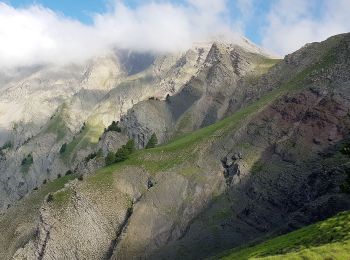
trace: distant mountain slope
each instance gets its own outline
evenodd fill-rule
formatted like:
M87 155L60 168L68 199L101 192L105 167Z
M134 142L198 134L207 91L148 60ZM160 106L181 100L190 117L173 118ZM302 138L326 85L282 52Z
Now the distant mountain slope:
M38 67L20 77L6 83L1 90L0 105L5 112L0 114L0 135L3 131L2 143L6 144L1 153L0 166L0 207L3 211L44 182L62 176L69 170L81 173L90 173L105 164L102 160L85 165L86 158L102 149L104 157L109 150L116 151L128 137L134 137L141 149L148 140L153 131L139 131L139 122L124 125L124 130L118 141L112 141L115 145L109 146L103 130L114 121L118 121L132 109L136 111L139 103L151 99L164 100L181 92L188 83L207 77L216 82L213 86L219 89L225 89L221 96L235 88L238 79L248 73L256 75L262 73L253 69L268 59L261 55L261 50L249 45L249 52L242 47L232 44L221 44L221 52L215 54L218 44L208 43L196 43L192 48L182 53L159 55L136 53L118 50L104 57L97 58L86 64L61 68L51 67ZM155 114L160 116L155 120L147 120L148 110L142 117L158 132L161 143L174 136L173 119L165 117L167 109L164 105L165 109L155 106ZM230 55L235 49L245 54L242 60L250 58L251 64L247 65L247 61L242 61L241 75L231 74L235 61ZM206 123L213 123L221 118L227 106L227 101L216 105L216 109L221 110L219 115ZM222 68L226 73L225 80L220 80L222 74L210 71L215 67ZM193 114L211 117L210 111L197 111ZM172 108L179 109L180 105L173 104ZM199 128L203 124L197 124L192 130ZM208 101L204 107L209 106L214 102ZM194 106L190 101L185 105ZM209 60L215 58L215 62Z
M17 224L6 230L6 223L22 208L21 201L0 218L0 224L6 244L2 243L5 257L15 255L14 259L51 259L56 258L79 259L89 258L98 259L201 259L216 255L223 251L272 235L288 232L330 217L341 211L350 210L350 197L343 185L348 185L349 157L342 152L342 146L350 142L350 73L350 33L333 37L323 42L309 45L287 57L252 84L265 93L223 120L194 132L186 134L167 144L154 149L137 151L126 161L104 168L89 176L71 182L63 189L46 196L40 209L29 214L36 224L36 229L24 219L16 219Z

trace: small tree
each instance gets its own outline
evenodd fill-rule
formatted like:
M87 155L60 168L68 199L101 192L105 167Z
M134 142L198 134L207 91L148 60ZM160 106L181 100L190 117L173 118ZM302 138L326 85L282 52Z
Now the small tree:
M55 199L54 198L53 194L49 193L49 195L48 195L46 200L47 202L51 202Z
M116 157L114 153L113 152L109 152L106 158L105 159L106 166L108 166L112 164L116 161Z
M67 143L64 143L61 147L59 153L60 151L60 155L61 154L65 153L67 147Z
M133 153L133 151L134 153L136 149L135 148L135 143L133 139L131 139L126 143L125 147L127 150L129 154L129 155Z
M124 161L128 159L130 154L132 154L135 150L135 143L133 139L130 139L127 143L120 148L118 150L115 156L116 156L116 162L120 162Z
M153 133L146 146L146 150L147 149L155 148L158 143L158 141L157 137L155 133Z
M110 126L106 129L105 128L105 132L112 131L121 132L121 128L119 126L119 121L115 122L117 121L113 121Z
M7 141L0 149L0 150L4 150L12 148L12 143L9 141Z
M128 149L127 149L125 145L123 147L119 148L115 155L115 162L120 162L124 161L128 159L129 155L130 154Z
M33 159L32 154L28 154L27 157L24 158L21 163L22 166L27 165L29 165L33 164Z

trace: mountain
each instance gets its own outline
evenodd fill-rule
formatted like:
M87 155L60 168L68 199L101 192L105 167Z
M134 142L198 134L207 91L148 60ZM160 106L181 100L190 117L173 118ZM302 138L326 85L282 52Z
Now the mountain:
M0 188L4 212L0 217L0 257L6 259L197 259L218 256L227 250L281 235L330 217L342 211L350 210L349 190L350 102L350 33L332 37L324 42L309 44L280 61L263 54L260 50L219 42L198 45L182 54L153 57L142 55L140 67L134 65L135 54L115 52L113 60L115 64L114 83L82 87L58 106L52 118L38 128L27 126L38 131L28 142L15 142L16 131L11 137L12 145L3 149ZM131 154L127 160L104 167L104 156L122 146L131 137L139 149ZM83 73L85 80L81 80L81 86L90 82L106 82L96 75L109 75L105 69L93 69L96 65L88 67L92 73ZM246 258L253 256L270 256L291 251L273 251L280 238L266 244L271 253L255 254L244 253ZM142 149L154 132L162 144L153 149ZM329 239L317 244L315 236L309 236L310 243L303 243L304 247L325 245L335 241ZM119 131L103 131L113 121L119 121ZM348 232L343 236L335 224L335 237L347 238ZM69 169L76 173L64 176ZM238 249L232 249L232 258ZM312 225L307 230L316 230ZM6 210L8 204L14 204Z
M1 88L0 103L3 112L0 116L1 135L3 147L0 160L0 209L5 210L18 200L47 181L56 179L71 170L80 173L91 172L104 165L104 160L95 163L91 161L89 166L85 165L86 158L102 149L105 157L109 151L116 151L129 138L134 138L141 149L155 131L160 142L165 142L175 135L175 123L185 111L185 106L193 106L197 98L208 99L208 94L204 93L205 89L201 89L191 82L203 80L212 68L210 85L224 100L227 92L234 91L238 81L246 73L261 74L260 65L268 60L258 48L254 48L250 45L244 46L210 42L208 43L197 43L189 50L182 53L155 56L151 54L134 53L124 50L116 50L108 55L94 59L85 64L63 67L41 67L25 69ZM114 121L123 120L123 133L116 138L110 133L103 135L104 129ZM169 106L163 102L147 102L150 98L156 101L175 96L172 102L178 102L184 94L189 99L183 104ZM222 110L212 123L222 117L227 105L227 100L214 106ZM217 100L206 100L201 109L209 109ZM242 68L239 59L239 53L243 53L250 60L243 59ZM222 75L213 71L220 70L228 75L223 81ZM145 109L135 116L133 112L140 109ZM192 91L195 96L187 95L185 91ZM234 70L243 75L230 73ZM63 146L68 147L63 154ZM158 112L149 114L148 110ZM209 112L199 111L204 115ZM191 129L198 129L199 124ZM176 111L179 106L182 110ZM248 65L243 63L250 61Z

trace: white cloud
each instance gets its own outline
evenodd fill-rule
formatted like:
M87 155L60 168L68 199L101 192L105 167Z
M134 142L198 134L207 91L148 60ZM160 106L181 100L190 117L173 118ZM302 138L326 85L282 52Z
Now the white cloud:
M96 14L93 18L93 24L89 26L83 24L76 20L70 19L41 6L35 5L25 9L17 9L0 1L0 64L1 68L31 65L41 63L60 63L79 62L101 54L112 47L126 48L139 51L165 52L188 48L195 41L199 41L220 35L235 37L225 17L226 0L188 0L186 5L177 5L164 2L155 2L142 4L135 9L128 8L120 1L115 1L114 7L109 12L102 14Z
M241 13L244 20L246 19L250 19L254 12L254 0L237 0L237 5L240 12Z
M236 40L240 34L253 28L262 34L261 44L266 49L282 55L296 50L308 42L319 41L335 34L350 31L350 21L348 17L350 10L350 0L271 0L271 9L265 14L260 9L262 4L261 0L237 0L233 2L226 0L189 0L184 4L171 4L170 0L139 1L138 8L130 8L123 4L123 0L110 0L113 4L108 12L94 15L92 25L86 25L38 5L22 9L17 9L0 1L0 69L47 63L61 63L80 62L95 56L101 55L113 47L125 48L137 51L168 52L189 48L193 42L206 40L219 37ZM237 7L235 12L229 14L229 5ZM315 15L315 9L319 9L320 16Z
M302 47L305 43L324 40L333 35L350 31L350 19L348 18L350 11L350 0L296 0L292 1L288 0L278 0L269 13L267 19L268 23L267 27L263 29L263 36L262 43L263 47L267 48L279 54L286 54L294 51ZM319 15L315 14L316 8L319 8Z

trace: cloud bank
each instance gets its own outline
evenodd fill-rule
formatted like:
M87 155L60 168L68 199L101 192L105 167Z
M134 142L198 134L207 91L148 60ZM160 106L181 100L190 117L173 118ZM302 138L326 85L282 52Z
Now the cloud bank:
M33 5L27 8L15 8L0 1L0 69L19 67L50 63L61 64L84 61L95 56L102 55L113 47L129 49L136 51L171 52L189 48L193 42L209 40L213 38L223 38L227 40L238 41L241 35L259 35L254 40L268 50L280 55L284 55L298 49L308 42L321 41L332 35L350 31L350 21L347 16L350 12L350 0L271 0L267 1L255 0L184 0L181 5L176 1L164 0L140 1L136 8L130 8L120 0L111 0L113 4L107 12L93 15L91 25L87 25L39 5Z
M310 42L321 41L333 35L348 32L350 31L350 21L349 17L350 11L350 0L277 0L272 6L266 18L267 25L261 29L262 39L262 46L282 55L290 53L300 48L305 44Z
M193 42L205 40L220 35L227 37L236 37L226 20L225 8L226 0L188 0L187 4L179 5L163 2L157 2L143 4L134 9L129 8L118 0L107 13L94 15L92 25L86 25L76 20L68 18L42 6L34 5L25 9L16 9L4 3L0 3L0 67L8 67L25 66L46 63L57 63L61 64L73 62L80 62L97 55L101 55L107 50L114 47L131 49L137 51L168 52L189 48Z

